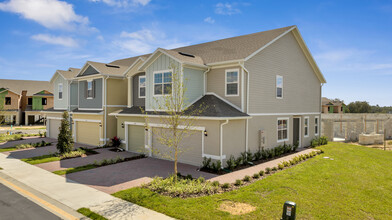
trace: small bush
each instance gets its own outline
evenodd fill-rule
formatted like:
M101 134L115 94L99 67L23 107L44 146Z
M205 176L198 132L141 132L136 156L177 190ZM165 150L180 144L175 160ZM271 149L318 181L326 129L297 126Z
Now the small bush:
M295 165L296 163L294 159L293 159L289 161L290 165Z
M253 154L249 151L247 152L246 153L246 162L249 163L253 161Z
M284 169L284 165L281 163L279 164L278 165L278 169L283 170Z
M277 167L273 167L272 170L273 171L275 172L279 169Z
M259 173L255 173L254 175L253 173L253 178L255 179L259 179L260 178L260 174Z
M193 179L192 175L190 174L189 174L184 178L191 180ZM200 176L200 178L201 178L201 177Z
M253 179L248 175L246 175L243 179L244 182L249 182Z
M272 169L269 167L268 166L265 170L266 175L267 174L270 174Z
M205 178L203 177L199 177L197 180L198 182L203 183L205 182ZM194 178L190 179L191 180ZM191 177L192 177L192 176L191 175Z
M238 179L237 179L234 184L236 186L241 186L242 184L242 180Z
M262 152L260 149L254 153L253 158L254 161L257 161L262 159Z
M211 168L211 158L203 157L202 168L209 169Z
M227 189L231 186L230 185L229 183L225 183L220 187L223 189Z
M290 163L286 161L283 162L284 167L289 167L290 165Z
M299 145L299 144L298 140L293 146L292 151L294 152L298 149Z
M218 187L220 185L219 181L213 181L212 184L213 186ZM223 189L223 186L222 187Z
M66 159L70 158L81 157L83 155L84 155L85 152L84 151L80 151L76 150L78 151L71 151L67 153L60 154L60 159Z
M220 171L222 167L221 166L221 162L222 161L218 160L214 163L212 163L211 168L213 170L216 172L219 172Z
M231 170L235 169L237 165L236 166L236 161L233 155L232 154L228 160L226 160L226 161L227 166L225 167L230 170Z
M265 172L266 171L260 170L262 171L259 171L260 176L264 176Z

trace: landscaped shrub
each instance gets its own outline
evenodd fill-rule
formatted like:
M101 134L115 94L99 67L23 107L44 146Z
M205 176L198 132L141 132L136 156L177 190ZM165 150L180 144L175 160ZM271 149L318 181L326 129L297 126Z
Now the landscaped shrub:
M204 183L205 182L205 178L204 177L200 177L197 179L200 183Z
M73 150L73 146L74 144L72 136L72 132L70 131L69 120L69 116L67 111L66 110L63 114L63 118L61 121L60 132L59 130L58 138L57 149L60 154L69 153Z
M236 161L233 155L231 155L228 160L226 160L227 167L226 168L230 170L232 170L236 168Z
M203 157L202 168L209 169L210 169L211 165L211 158Z
M85 152L81 150L76 150L78 151L72 151L61 154L60 153L60 158L61 160L66 159L72 158L79 157L85 154Z
M265 172L266 171L260 170L262 171L259 171L260 176L264 176Z
M244 182L249 182L253 179L248 175L246 175L243 179Z
M299 146L299 141L297 141L293 146L292 151L295 152Z
M226 189L230 187L230 184L228 183L224 183L221 187L222 189Z
M189 179L191 179L189 180L193 179L192 175L190 174L189 174L184 178Z
M252 152L248 151L247 153L246 151L246 161L247 163L251 163L253 159L253 155Z
M315 147L328 144L328 138L325 136L320 136L322 137L312 139L311 144L312 147Z
M284 167L289 167L290 165L290 163L286 161L283 162Z
M219 181L213 181L212 184L213 186L218 187L220 185ZM223 189L223 186L222 187Z
M116 147L116 148L120 147L121 143L121 139L116 136L111 139L112 147Z
M272 171L276 172L278 169L278 168L274 166L272 169Z
M262 159L262 152L260 149L254 153L253 158L254 161L257 161Z
M211 168L213 170L216 172L218 172L222 169L221 162L222 161L218 160L214 163L212 163Z
M260 174L259 173L255 173L254 175L253 173L253 178L256 179L260 178Z
M268 166L265 170L266 175L267 174L270 174L272 169L269 167Z
M281 170L285 169L284 168L284 166L281 162L279 165L278 163L278 168Z
M242 180L238 179L237 179L234 184L236 186L241 186L242 184Z

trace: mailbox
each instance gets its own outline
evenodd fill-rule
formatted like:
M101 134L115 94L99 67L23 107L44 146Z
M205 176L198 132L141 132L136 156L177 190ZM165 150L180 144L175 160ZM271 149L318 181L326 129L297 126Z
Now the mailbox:
M284 204L283 208L282 219L280 220L295 220L296 218L296 203L290 201L286 201Z

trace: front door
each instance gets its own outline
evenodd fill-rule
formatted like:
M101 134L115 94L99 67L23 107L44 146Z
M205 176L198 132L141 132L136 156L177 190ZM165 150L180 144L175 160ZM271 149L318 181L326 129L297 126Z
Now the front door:
M300 118L293 118L293 145L297 143L298 143L300 147L301 144L300 139Z

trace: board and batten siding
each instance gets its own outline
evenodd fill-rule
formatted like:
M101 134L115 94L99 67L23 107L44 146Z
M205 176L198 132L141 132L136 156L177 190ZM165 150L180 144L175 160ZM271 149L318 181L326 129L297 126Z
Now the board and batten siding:
M128 95L132 95L133 105L134 106L145 106L145 98L139 98L139 76L143 76L145 75L144 71L143 73L140 73L132 77L132 94L130 94Z
M102 98L103 92L102 93L103 87L103 82L102 78L98 79L94 79L95 85L95 96L91 99L87 99L86 92L87 81L85 80L79 81L78 88L79 86L79 108L81 108L102 109L103 101L103 96Z
M70 85L70 103L71 107L70 105L70 110L72 110L77 107L78 103L78 82L72 82Z
M193 103L202 97L204 92L204 71L200 70L192 69L188 68L184 68L183 70L184 74L184 87L186 88L185 95L186 99L186 103L184 104L188 105Z
M321 84L297 42L293 34L289 33L281 38L247 61L245 62L245 66L250 73L249 113L292 113L315 112L320 112ZM283 76L283 99L276 99L276 75Z
M212 92L230 102L239 108L241 108L242 86L241 88L242 80L241 67L239 66L235 66L233 67L211 69L207 74L207 92ZM225 92L225 88L226 84L225 79L226 70L236 70L234 69L238 70L239 82L239 95L237 96L226 96Z
M68 86L68 81L58 74L53 84L54 88L54 109L64 109L64 110L68 109ZM60 101L59 96L59 84L62 84L63 90L62 94L62 98Z

